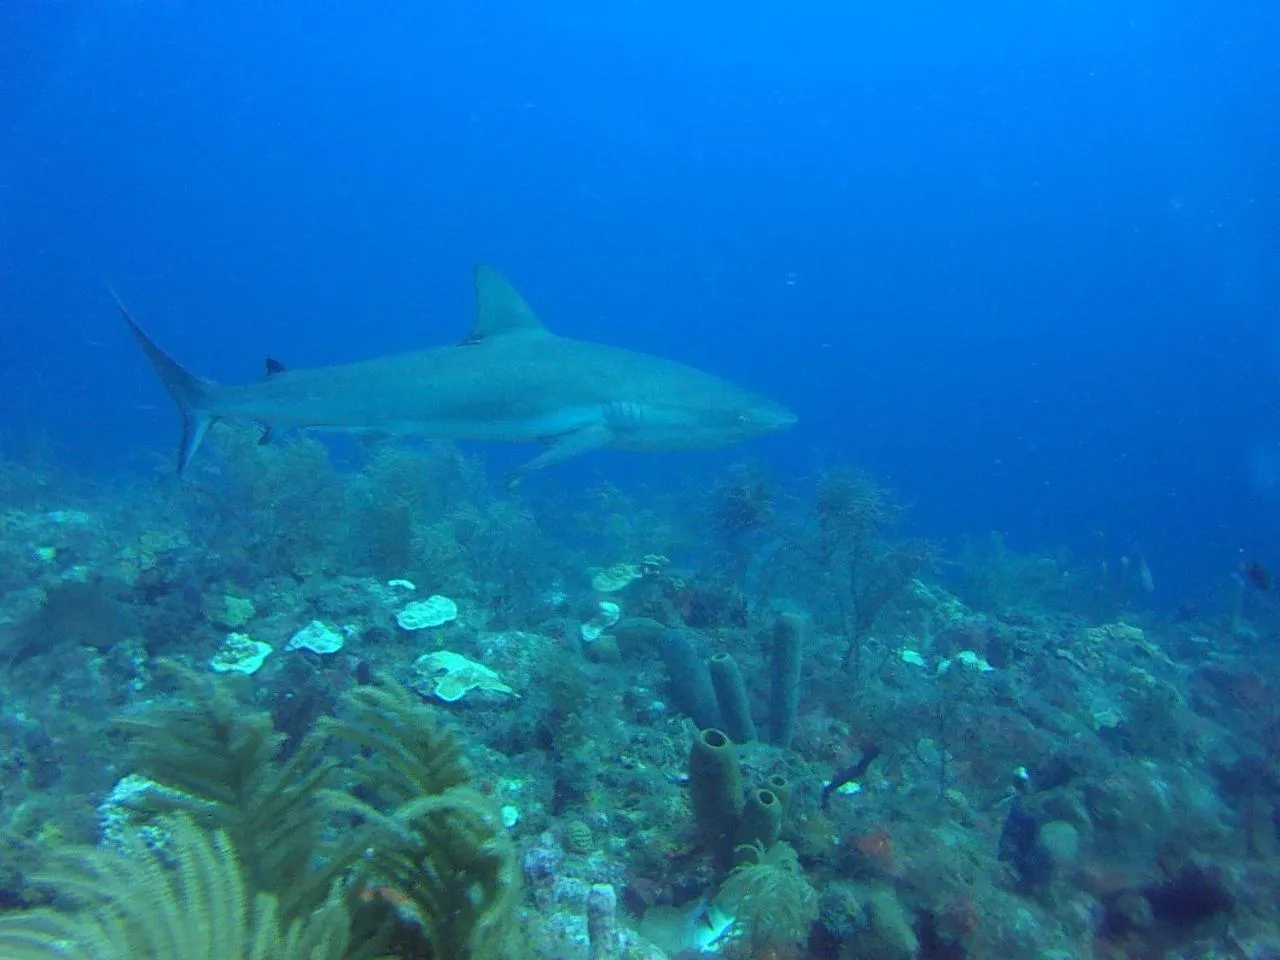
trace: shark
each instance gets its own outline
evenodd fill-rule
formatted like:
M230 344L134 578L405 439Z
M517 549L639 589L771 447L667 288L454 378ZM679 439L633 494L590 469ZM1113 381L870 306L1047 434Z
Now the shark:
M185 472L211 425L221 420L255 422L263 427L262 442L284 428L443 440L536 443L547 448L508 476L508 487L516 487L528 474L593 450L670 451L719 447L790 427L797 417L784 405L693 367L642 352L553 334L505 277L483 263L474 269L475 317L471 331L458 343L331 366L294 369L268 358L264 378L245 384L219 384L191 373L155 344L116 296L123 319L182 415L182 434L177 457L177 472Z

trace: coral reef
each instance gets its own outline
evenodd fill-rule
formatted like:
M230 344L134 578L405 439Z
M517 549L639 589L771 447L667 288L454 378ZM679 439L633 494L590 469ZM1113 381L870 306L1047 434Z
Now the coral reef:
M951 552L899 535L905 510L866 473L841 467L801 482L742 466L678 491L629 492L604 484L575 499L532 485L516 497L491 487L477 464L446 444L385 446L346 464L306 437L260 447L253 432L215 428L194 475L92 487L15 463L0 465L9 496L0 523L0 953L49 958L52 941L78 944L83 957L156 956L173 899L217 918L221 939L178 951L193 955L274 956L448 958L517 956L580 960L692 957L1075 958L1265 956L1280 949L1280 655L1260 639L1280 631L1280 604L1271 591L1223 575L1221 611L1152 610L1136 559L1017 553L1005 539L977 532Z

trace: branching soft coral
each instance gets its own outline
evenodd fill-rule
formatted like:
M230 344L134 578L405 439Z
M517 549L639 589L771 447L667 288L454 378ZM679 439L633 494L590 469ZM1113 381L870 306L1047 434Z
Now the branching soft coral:
M222 684L177 668L181 696L122 722L133 738L135 769L159 788L139 792L133 808L134 826L150 826L147 836L161 838L154 851L137 829L119 831L125 848L80 851L44 879L60 899L59 908L13 914L0 922L0 945L13 960L71 957L76 960L367 960L388 955L390 944L416 960L505 960L519 955L514 917L520 891L515 851L490 801L470 787L470 774L455 739L436 724L431 710L395 684L359 687L342 702L342 718L320 725L286 761L268 713L243 708ZM339 760L340 742L360 748Z

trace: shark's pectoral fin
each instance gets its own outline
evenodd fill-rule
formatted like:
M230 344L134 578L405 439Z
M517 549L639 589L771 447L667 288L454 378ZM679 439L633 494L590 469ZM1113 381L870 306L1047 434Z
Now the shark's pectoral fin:
M607 446L613 440L613 434L606 426L598 424L584 427L558 437L546 451L518 468L507 476L506 486L509 491L515 489L528 474L571 458L580 454Z

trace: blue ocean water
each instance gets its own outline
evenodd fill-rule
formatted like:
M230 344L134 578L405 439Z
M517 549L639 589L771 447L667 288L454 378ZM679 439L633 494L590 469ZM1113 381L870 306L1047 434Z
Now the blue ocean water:
M799 476L826 462L856 462L913 504L912 526L935 539L997 529L1028 550L1070 545L1082 556L1143 552L1168 605L1223 582L1243 557L1273 560L1280 527L1280 343L1276 335L1280 218L1279 7L1253 3L708 3L464 2L355 4L71 0L0 7L0 439L14 457L37 451L93 475L148 468L177 441L170 404L114 315L107 289L112 284L159 341L198 373L229 381L256 378L268 353L301 367L456 340L468 326L471 263L484 259L506 272L556 331L672 356L782 399L802 418L790 433L712 455L593 455L537 482L666 484L747 457ZM504 464L527 451L485 451Z

